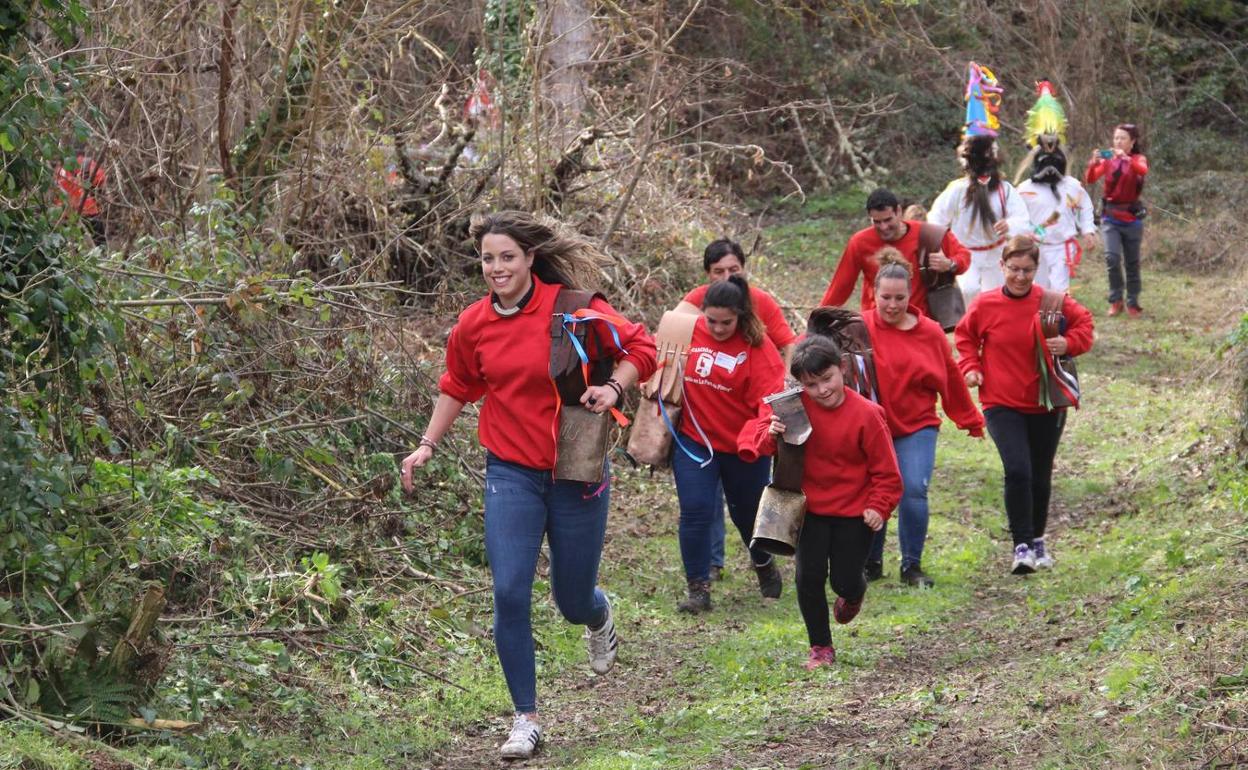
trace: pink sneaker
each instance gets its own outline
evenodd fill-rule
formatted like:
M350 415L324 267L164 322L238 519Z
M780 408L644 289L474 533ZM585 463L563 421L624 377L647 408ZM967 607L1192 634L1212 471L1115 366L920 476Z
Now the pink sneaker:
M861 609L863 602L861 599L855 603L849 603L843 597L838 597L835 601L833 608L833 614L835 621L839 624L847 624L855 618Z
M816 645L811 647L808 659L804 665L807 670L812 671L821 666L834 664L836 657L834 646L820 646Z

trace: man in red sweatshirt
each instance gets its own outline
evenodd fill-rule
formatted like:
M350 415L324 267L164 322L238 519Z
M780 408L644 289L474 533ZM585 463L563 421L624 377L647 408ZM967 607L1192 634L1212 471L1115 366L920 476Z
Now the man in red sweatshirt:
M903 220L900 201L890 190L880 188L871 193L866 202L866 209L872 225L854 234L848 242L820 304L826 306L841 306L849 299L860 274L864 277L861 293L861 308L864 312L874 307L874 281L878 266L875 255L887 245L895 248L912 264L912 303L926 313L927 288L920 274L919 253L919 233L922 222ZM941 243L941 253L932 253L929 258L930 268L939 272L951 271L956 275L966 271L970 263L970 253L951 232L946 232Z

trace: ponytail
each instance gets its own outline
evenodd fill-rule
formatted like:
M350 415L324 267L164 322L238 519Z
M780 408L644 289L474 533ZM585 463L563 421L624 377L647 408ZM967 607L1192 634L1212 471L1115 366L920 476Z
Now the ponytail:
M729 309L736 313L738 320L738 328L746 342L753 348L762 344L766 335L766 327L754 311L748 281L739 275L732 275L725 280L712 283L709 287L702 305L703 309L710 307L719 307Z

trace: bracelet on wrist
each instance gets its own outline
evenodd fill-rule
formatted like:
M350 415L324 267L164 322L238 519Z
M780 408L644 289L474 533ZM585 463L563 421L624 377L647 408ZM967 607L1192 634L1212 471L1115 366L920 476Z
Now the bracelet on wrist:
M435 450L437 446L437 442L429 438L428 436L422 435L419 441L419 447L428 447Z
M607 380L604 384L613 389L617 395L617 402L623 401L623 389L620 383L613 377Z

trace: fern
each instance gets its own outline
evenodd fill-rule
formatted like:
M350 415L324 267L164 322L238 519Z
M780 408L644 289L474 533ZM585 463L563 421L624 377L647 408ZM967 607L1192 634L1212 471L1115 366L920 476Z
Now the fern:
M137 694L135 684L115 680L98 668L92 668L81 676L68 679L62 694L66 717L74 721L97 724L117 724L126 722L133 713Z

